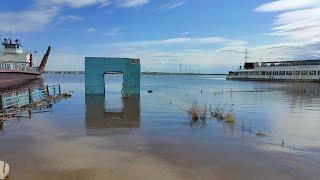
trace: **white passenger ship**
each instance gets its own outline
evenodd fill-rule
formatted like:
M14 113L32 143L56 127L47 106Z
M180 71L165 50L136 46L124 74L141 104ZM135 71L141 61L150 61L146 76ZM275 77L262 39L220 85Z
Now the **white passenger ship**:
M297 61L289 61L267 62L246 62L243 68L241 67L236 71L230 71L227 76L227 80L243 80L266 81L301 81L316 82L320 82L320 60L301 60Z

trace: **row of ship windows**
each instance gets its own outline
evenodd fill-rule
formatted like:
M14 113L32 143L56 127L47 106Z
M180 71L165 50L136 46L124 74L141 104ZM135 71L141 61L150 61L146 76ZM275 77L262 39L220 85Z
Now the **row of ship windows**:
M9 70L24 70L27 66L23 64L19 66L18 66L11 64L0 64L0 69Z
M275 76L280 75L297 75L295 76L300 75L320 75L320 71L312 70L310 71L259 71L243 72L239 72L234 74L237 75L266 75L271 76L271 75Z

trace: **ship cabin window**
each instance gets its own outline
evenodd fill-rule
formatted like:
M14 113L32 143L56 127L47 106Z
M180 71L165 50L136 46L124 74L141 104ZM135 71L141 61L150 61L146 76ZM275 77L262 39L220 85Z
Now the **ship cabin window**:
M266 72L265 71L261 71L260 75L261 74L262 75L266 75Z
M294 73L291 71L286 71L286 75L292 75Z
M249 74L250 75L254 75L254 71L250 71Z
M315 71L309 71L309 75L316 75L317 72Z
M308 75L308 71L302 71L301 74L304 75Z
M280 70L279 75L285 75L286 74L285 71L281 71Z
M259 71L255 71L255 75L258 76L259 75Z
M272 71L267 71L267 73L265 73L269 76L272 75Z
M239 72L239 75L242 76L243 74L243 72Z
M300 75L300 71L294 71L294 73L292 74L296 75Z
M318 71L318 75L320 75L320 71Z
M273 75L276 76L280 73L277 71L273 71Z
M248 72L244 72L244 75L248 75Z

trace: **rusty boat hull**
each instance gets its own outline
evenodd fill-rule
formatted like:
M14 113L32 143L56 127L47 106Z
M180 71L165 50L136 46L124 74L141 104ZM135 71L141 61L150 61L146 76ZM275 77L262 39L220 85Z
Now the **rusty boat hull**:
M20 71L22 72L16 71L0 71L0 91L2 91L8 89L19 87L29 83L41 77L41 74L39 73L34 73L26 72Z

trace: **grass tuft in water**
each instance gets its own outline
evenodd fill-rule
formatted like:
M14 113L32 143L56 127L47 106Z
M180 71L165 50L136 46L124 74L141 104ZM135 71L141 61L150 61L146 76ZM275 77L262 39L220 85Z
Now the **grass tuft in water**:
M210 108L210 113L212 117L217 119L217 120L226 122L227 123L234 124L236 122L234 110L234 105L232 104L230 105L226 104L222 106L221 105L215 108L214 109Z
M206 104L202 109L199 105L198 107L197 101L194 101L191 106L189 110L187 111L192 120L197 121L199 119L204 120L202 121L206 120L207 116L207 108Z

